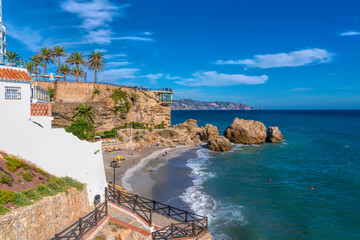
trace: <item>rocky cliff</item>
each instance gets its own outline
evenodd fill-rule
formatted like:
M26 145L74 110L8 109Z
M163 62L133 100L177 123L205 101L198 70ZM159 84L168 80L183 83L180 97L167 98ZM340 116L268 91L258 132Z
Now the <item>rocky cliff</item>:
M181 100L177 100L171 105L171 109L174 110L260 110L260 108L254 107L250 107L244 104L240 104L229 102L224 102L220 101L210 102L199 101L188 99L183 99Z
M55 89L54 94L54 101L52 105L52 112L54 119L52 125L56 128L66 128L72 121L74 110L79 104L85 104L92 107L95 112L96 116L94 125L97 131L111 130L112 128L124 125L124 123L134 122L145 123L149 126L159 125L163 122L170 126L170 107L159 104L155 97L154 93L149 91L144 91L127 88L121 88L116 86L104 84L83 83L63 82L59 82L53 83L35 82L40 86L47 89Z

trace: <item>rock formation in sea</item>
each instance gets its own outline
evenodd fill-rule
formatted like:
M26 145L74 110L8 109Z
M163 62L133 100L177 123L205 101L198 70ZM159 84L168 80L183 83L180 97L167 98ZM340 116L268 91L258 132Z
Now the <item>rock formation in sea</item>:
M225 130L224 135L227 138L232 142L238 144L260 144L265 142L267 136L266 129L265 125L261 122L252 120L247 120L236 118L231 125Z
M206 142L207 141L214 137L215 137L219 136L219 132L217 127L212 125L213 124L207 124L206 123L205 128L202 129L201 136L201 140Z
M232 148L231 142L226 138L222 136L217 136L209 139L207 143L207 148L214 151L224 152L226 151L230 151Z
M269 127L268 131L267 132L267 136L266 141L269 142L273 142L271 143L282 141L284 140L284 136L281 133L281 132L278 127Z

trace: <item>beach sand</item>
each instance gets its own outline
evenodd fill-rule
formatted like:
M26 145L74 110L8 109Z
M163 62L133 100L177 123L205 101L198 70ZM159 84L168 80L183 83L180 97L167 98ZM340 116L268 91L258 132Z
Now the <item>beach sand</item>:
M157 171L162 167L171 159L180 159L186 152L193 151L198 148L183 146L177 146L176 148L164 147L150 147L146 148L141 151L137 151L123 150L109 153L105 152L103 154L106 176L109 183L113 183L113 168L110 167L110 163L112 159L122 155L126 160L121 162L120 168L116 169L116 176L115 183L124 187L129 191L147 198L153 199L154 197L153 190L160 180L162 185L165 179L161 176L154 176ZM166 151L168 151L168 157L163 156ZM135 153L135 155L128 155L129 151Z

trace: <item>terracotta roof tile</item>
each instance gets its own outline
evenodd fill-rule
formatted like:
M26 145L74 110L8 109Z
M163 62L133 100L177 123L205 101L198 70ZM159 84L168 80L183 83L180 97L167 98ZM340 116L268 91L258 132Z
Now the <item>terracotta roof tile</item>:
M32 81L32 79L25 71L15 70L17 69L5 68L0 68L0 79L12 80L17 81L17 80L24 81Z

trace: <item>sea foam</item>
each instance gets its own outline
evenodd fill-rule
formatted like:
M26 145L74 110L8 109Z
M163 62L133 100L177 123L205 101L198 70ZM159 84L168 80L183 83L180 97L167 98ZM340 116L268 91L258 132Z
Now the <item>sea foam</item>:
M234 224L239 224L239 221L243 226L247 223L243 214L242 213L242 206L225 204L221 201L217 201L204 191L203 184L208 180L216 178L216 173L210 172L209 173L208 168L211 164L211 160L210 151L206 149L201 149L197 151L198 158L189 159L186 165L193 170L189 176L193 179L193 186L189 187L185 191L180 197L181 200L188 204L191 210L197 214L208 217L211 233L214 239L225 240L230 240L231 238L222 231L220 225L230 226Z

